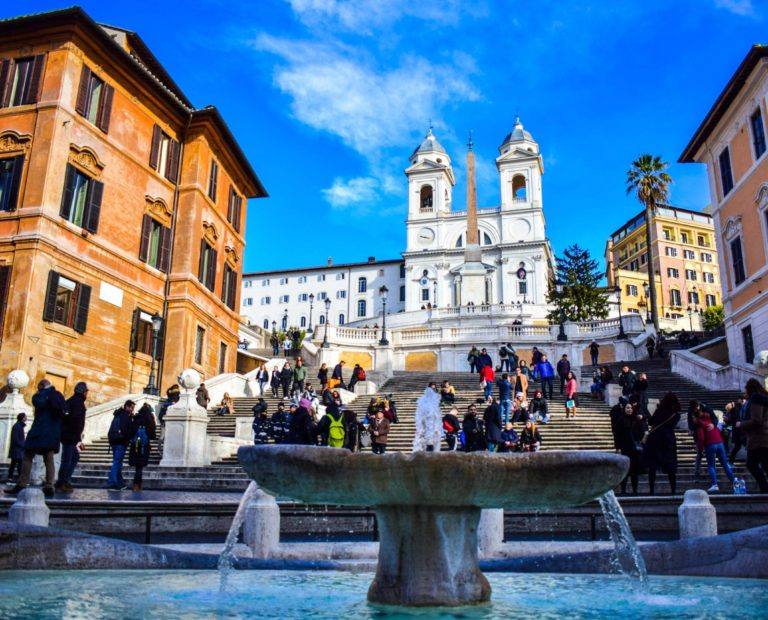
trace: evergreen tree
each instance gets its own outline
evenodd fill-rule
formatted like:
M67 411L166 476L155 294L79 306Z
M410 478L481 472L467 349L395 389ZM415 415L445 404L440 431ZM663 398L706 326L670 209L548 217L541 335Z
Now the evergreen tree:
M547 315L551 323L559 323L563 311L567 321L585 321L606 318L608 314L608 297L604 288L599 285L603 275L598 266L598 261L592 258L588 250L582 248L576 243L566 248L562 257L558 258L554 277L549 284L547 301L556 307ZM562 283L562 292L558 293L556 286L557 280Z

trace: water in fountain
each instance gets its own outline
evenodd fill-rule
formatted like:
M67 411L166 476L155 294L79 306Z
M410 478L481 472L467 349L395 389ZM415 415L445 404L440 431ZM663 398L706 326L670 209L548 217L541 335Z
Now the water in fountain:
M233 567L235 558L234 552L234 548L237 543L241 527L245 517L246 507L259 487L253 480L247 488L242 497L226 538L225 545L219 557L218 564L218 568L220 576L220 591L225 591L228 577Z
M612 490L599 497L599 502L614 545L618 564L621 572L637 580L642 589L647 589L648 578L645 563L622 509Z

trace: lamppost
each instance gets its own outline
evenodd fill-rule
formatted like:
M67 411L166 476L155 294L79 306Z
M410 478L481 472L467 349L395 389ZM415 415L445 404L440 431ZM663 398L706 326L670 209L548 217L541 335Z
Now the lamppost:
M560 309L559 318L559 332L557 338L558 341L567 341L567 336L564 329L565 314L564 310L561 305ZM563 291L564 286L562 280L556 280L556 292L560 295Z
M287 331L288 327L288 310L289 309L285 308L282 320L282 327L283 331Z
M648 283L644 281L643 286L646 303L646 321L647 323L651 321L650 304L650 299L649 294L650 288Z
M379 289L379 295L382 302L382 312L383 316L382 329L381 339L379 341L379 345L384 346L389 345L389 342L386 337L386 308L388 289L384 284Z
M162 329L164 321L162 317L156 313L151 317L153 339L152 342L152 355L148 383L144 390L144 393L150 395L158 395L159 391L155 381L155 364L158 352L157 347L159 338L159 334Z
M693 332L693 328L692 317L695 310L694 309L690 304L687 308L687 312L689 317L689 323L690 331Z
M331 304L330 298L326 298L324 302L325 308L325 323L324 338L322 344L322 348L329 348L330 346L328 339L328 326L329 322L328 317L329 311Z
M621 296L621 287L617 285L614 290L617 295L618 301L619 323L619 333L617 337L619 339L626 339L627 336L624 330L623 323L622 315Z
M312 323L313 317L313 304L315 297L313 293L310 293L308 298L310 303L309 322L307 333L309 335L313 334L313 321Z

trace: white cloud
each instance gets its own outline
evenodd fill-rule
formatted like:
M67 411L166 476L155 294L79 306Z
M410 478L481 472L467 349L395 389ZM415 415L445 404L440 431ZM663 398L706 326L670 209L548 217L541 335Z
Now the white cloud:
M322 190L323 195L326 201L335 209L344 209L361 205L368 205L376 200L381 187L381 183L378 179L371 177L357 177L349 179L344 179L336 177L330 188Z
M742 16L750 16L754 15L754 7L751 0L714 0L716 7L724 9L734 14Z

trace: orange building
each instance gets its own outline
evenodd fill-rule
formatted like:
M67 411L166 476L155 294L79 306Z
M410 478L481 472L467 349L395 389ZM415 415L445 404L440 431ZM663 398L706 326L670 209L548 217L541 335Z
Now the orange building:
M246 199L267 196L262 185L215 107L195 109L136 33L98 24L77 8L0 21L0 374L15 368L24 368L35 381L46 376L67 393L78 379L88 381L95 402L142 390L148 384L152 357L156 351L161 388L168 386L183 367L194 367L206 376L235 370L241 266ZM162 329L154 332L151 317L162 317Z
M766 144L766 126L768 87L768 47L757 45L752 47L717 99L678 160L683 163L696 162L707 166L723 283L729 363L752 366L756 352L768 348L768 160Z

